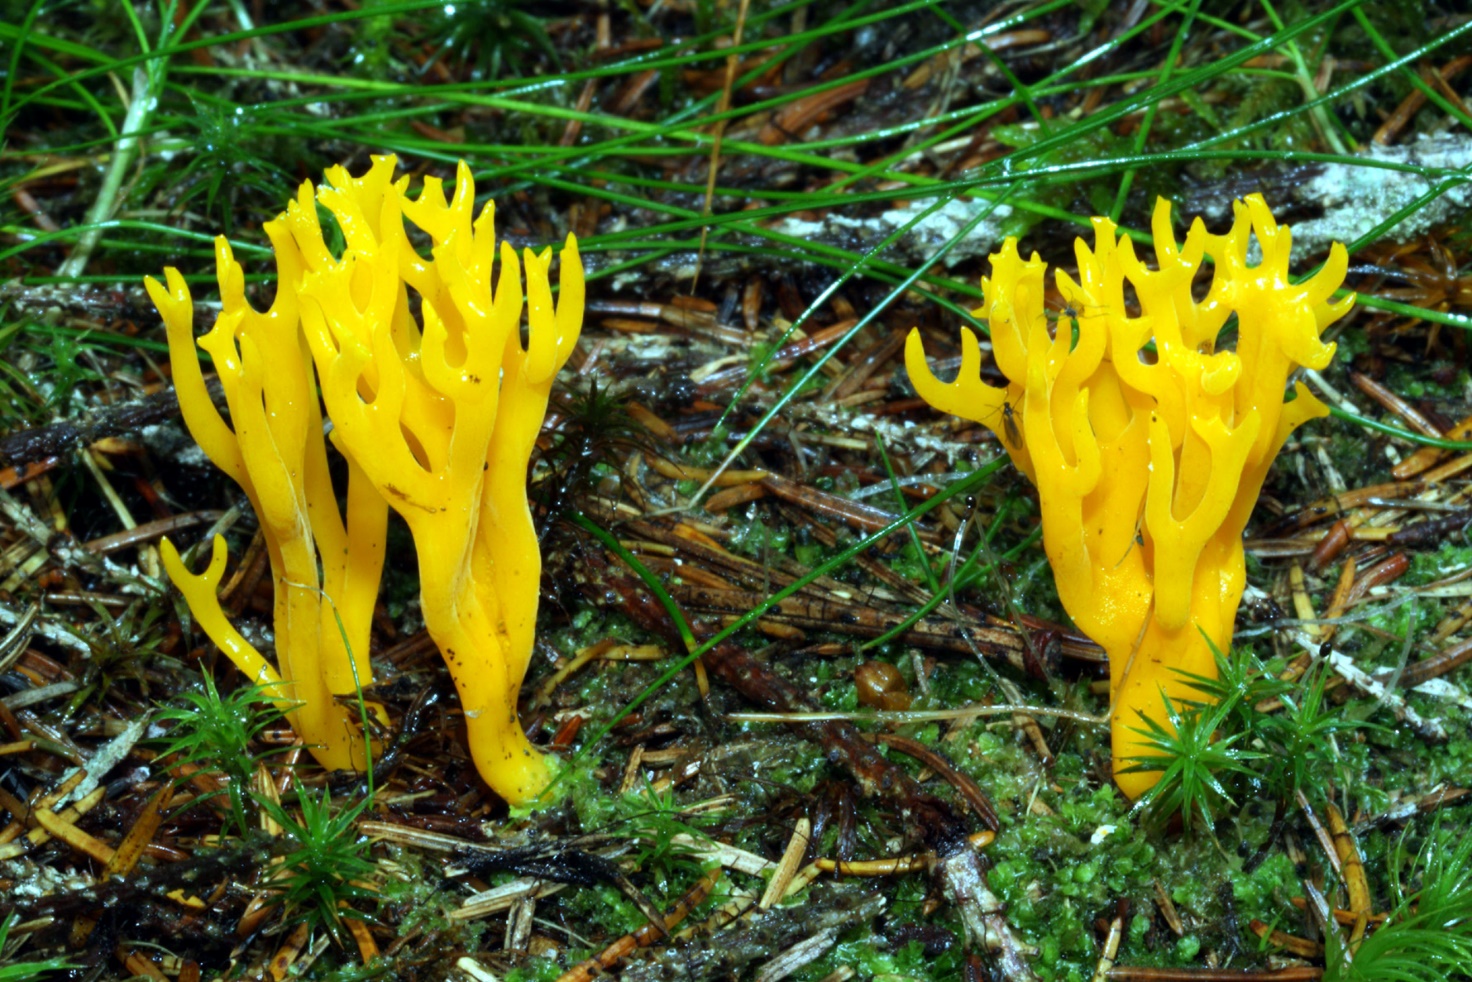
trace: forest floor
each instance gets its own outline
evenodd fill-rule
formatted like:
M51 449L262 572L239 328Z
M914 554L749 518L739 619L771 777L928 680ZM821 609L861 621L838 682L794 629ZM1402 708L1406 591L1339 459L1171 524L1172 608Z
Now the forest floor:
M1472 563L1469 203L1472 20L1455 4L1355 0L936 2L385 2L135 4L0 3L0 890L0 978L665 979L1433 980L1472 977L1472 732ZM162 568L165 537L193 557L219 533L231 547L219 600L234 624L272 659L273 582L266 539L241 489L201 455L180 416L165 330L142 282L175 266L193 288L197 333L218 314L214 236L227 236L258 309L277 293L265 223L335 163L360 176L384 153L418 186L466 163L506 242L542 249L575 234L587 271L586 315L533 453L528 492L544 559L536 640L519 707L530 741L558 763L547 806L512 810L477 773L451 674L426 632L417 555L406 523L391 521L363 694L385 713L370 774L324 771L272 703L208 639ZM1065 612L1044 548L1039 492L1013 463L1022 403L962 420L919 399L904 362L914 328L939 376L955 372L964 327L987 337L980 279L1008 236L1072 276L1093 216L1107 216L1150 257L1156 198L1171 200L1177 237L1198 217L1219 234L1251 193L1294 231L1293 274L1308 276L1344 244L1355 306L1323 330L1334 357L1301 378L1333 412L1296 430L1272 467L1245 533L1246 589L1223 672L1156 742L1167 779L1135 803L1112 780L1107 656ZM1049 271L1043 306L1052 329L1092 317L1058 292Z

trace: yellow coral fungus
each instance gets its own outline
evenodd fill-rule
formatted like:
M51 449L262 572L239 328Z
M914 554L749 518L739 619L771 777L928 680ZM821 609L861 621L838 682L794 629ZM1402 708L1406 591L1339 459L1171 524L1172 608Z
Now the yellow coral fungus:
M554 306L549 276L551 253L526 250L520 264L509 244L501 243L495 290L491 279L497 255L492 204L474 215L474 182L463 162L448 202L439 179L427 178L418 199L407 197L408 177L393 183L394 158L381 156L361 179L335 167L315 197L305 184L285 221L305 258L302 318L338 443L407 522L419 553L421 602L426 628L441 650L461 696L473 758L490 787L515 804L537 797L550 779L547 764L526 739L517 718L517 695L530 659L540 583L540 553L524 489L530 454L543 420L552 381L577 342L583 313L583 273L575 241L570 235L561 256L561 297ZM335 260L325 246L316 207L319 202L331 212L347 241L344 255ZM432 241L432 259L419 256L405 234L405 217ZM410 290L421 300L422 330L411 315ZM529 319L528 347L523 350L520 326L525 305ZM520 272L524 263L527 295L524 304Z
M536 798L551 779L547 762L531 746L517 720L517 695L531 656L540 582L540 551L526 497L527 468L555 376L572 352L582 325L584 280L575 240L570 235L561 255L561 296L554 305L550 279L551 251L517 253L503 242L497 255L492 204L474 214L474 181L462 162L450 200L438 178L427 178L417 199L408 197L408 176L394 182L395 157L378 157L359 179L334 166L319 189L305 182L283 216L267 226L280 269L276 311L255 317L291 324L268 360L286 376L310 379L314 362L335 444L351 464L351 487L364 486L406 519L419 555L421 606L427 630L440 648L461 696L473 759L488 785L516 805ZM254 390L240 414L231 400L240 453L219 418L188 421L208 453L245 487L266 527L289 494L278 480L268 495L255 475L253 451L264 454L268 468L288 459L278 450L248 446L245 418L261 412L261 396ZM317 395L273 405L268 377L266 415L271 425L321 432ZM182 398L208 405L198 373L175 351ZM318 216L318 204L330 211L346 244L340 257L328 248ZM170 567L194 607L213 595L213 584L191 583ZM431 256L421 256L405 231L405 218L430 240ZM161 308L188 302L180 279L174 296L150 285ZM330 551L316 525L315 497L309 486L305 499L325 559ZM241 656L236 662L258 677L265 662ZM237 644L222 628L214 637L229 654ZM529 315L528 347L522 348L522 309ZM310 703L304 679L292 695ZM345 600L324 583L325 593L345 608ZM278 618L278 649L287 636Z
M176 269L166 269L167 288L151 277L145 283L166 324L177 393L185 421L206 455L242 487L255 510L268 551L275 587L274 622L277 663L275 669L227 621L215 593L226 559L223 539L215 539L213 560L204 575L189 574L173 545L165 539L162 552L167 572L183 592L201 626L243 672L277 698L295 704L288 717L324 767L362 768L365 754L354 711L334 699L372 681L367 642L383 561L387 507L350 461L346 522L340 513L328 469L322 421L311 367L299 327L296 284L303 263L280 220L264 226L276 249L279 285L272 307L264 314L251 308L244 296L244 275L223 236L215 244L222 309L212 329L197 344L212 355L231 412L228 426L210 400L194 350L193 305L188 287Z
M991 258L992 276L983 280L984 302L977 315L988 319L995 361L1009 384L1002 389L981 382L978 339L963 329L961 370L955 382L942 383L928 370L918 330L907 341L906 364L919 394L937 408L987 425L1039 491L1045 545L1062 603L1077 625L1107 650L1111 668L1111 722L1116 782L1133 798L1155 785L1160 773L1130 769L1130 761L1154 753L1142 734L1143 716L1169 727L1162 692L1176 704L1203 698L1183 675L1216 676L1212 645L1226 652L1245 581L1242 533L1269 467L1293 428L1328 411L1300 382L1285 402L1287 380L1296 367L1324 368L1335 350L1320 341L1320 331L1350 308L1354 297L1329 302L1347 270L1347 252L1337 243L1319 273L1297 285L1289 277L1290 230L1277 224L1260 195L1234 203L1235 223L1226 235L1211 235L1197 218L1180 246L1171 228L1169 202L1158 201L1152 223L1158 269L1149 269L1106 218L1094 218L1095 247L1076 241L1079 282L1060 271L1055 278L1068 310L1054 321L1044 312L1044 261L1022 259L1012 238ZM1215 263L1209 289L1199 302L1193 295L1193 278L1207 254ZM1218 337L1235 314L1236 350L1217 350ZM1255 265L1247 260L1254 233L1263 258ZM1126 284L1138 299L1138 316L1127 310Z

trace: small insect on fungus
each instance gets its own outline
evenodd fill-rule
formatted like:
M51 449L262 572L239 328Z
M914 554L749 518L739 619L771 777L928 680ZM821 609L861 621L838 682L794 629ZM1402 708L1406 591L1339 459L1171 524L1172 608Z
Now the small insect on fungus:
M1144 514L1142 510L1135 524L1133 536L1123 555L1115 565L1116 569L1128 559L1131 551L1146 546L1143 532L1144 522Z
M1004 400L1001 406L988 414L979 422L985 422L989 426L999 412L1002 418L1002 434L1007 446L1014 450L1021 450L1025 444L1019 423L1021 414L1021 408L1015 408L1011 400Z
M1007 444L1014 449L1021 449L1023 444L1021 433L1018 427L1013 407L1010 401L1004 401L1002 408L1004 433Z
M1045 314L1051 321L1060 322L1066 320L1070 327L1071 334L1070 343L1070 350L1077 346L1079 335L1079 319L1087 314L1092 314L1103 309L1100 305L1084 303L1078 300L1060 300L1058 306L1054 306L1054 301L1050 301L1045 304Z

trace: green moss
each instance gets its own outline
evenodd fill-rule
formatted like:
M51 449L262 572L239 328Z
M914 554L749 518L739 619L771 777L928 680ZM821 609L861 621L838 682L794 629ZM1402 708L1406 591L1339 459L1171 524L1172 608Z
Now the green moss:
M446 888L442 870L426 853L394 845L388 845L389 856L399 868L398 875L384 877L378 892L381 908L393 913L380 913L383 921L397 926L400 937L419 935L439 936L468 951L478 950L488 926L486 921L451 920L448 914L462 905L464 890L456 885Z
M824 709L839 712L853 712L859 708L857 688L850 677L849 681L841 684L825 686L818 690L818 699Z
M930 679L933 703L939 707L962 704L979 701L991 690L993 683L989 677L983 677L983 668L974 660L952 661L942 662Z
M587 937L605 936L610 940L628 934L646 924L648 920L618 888L610 884L601 884L566 892L566 899L559 905L571 922L579 926L580 933Z
M708 438L697 443L685 445L686 462L694 466L705 467L714 466L723 461L729 451L728 430L723 426L716 426L712 431Z
M365 965L354 962L343 964L335 964L333 957L329 956L315 962L303 977L318 982L358 982L393 975L395 970L393 964L386 958L377 958Z
M1316 495L1299 486L1289 477L1291 462L1296 453L1304 453L1304 446L1314 447L1309 453L1324 452L1348 488L1372 484L1385 479L1386 458L1380 449L1374 434L1348 421L1333 419L1315 420L1287 444L1269 481L1269 487L1277 480L1289 495L1306 503Z
M857 979L889 980L893 982L908 979L920 980L954 978L960 970L961 955L960 944L952 944L943 951L928 951L922 942L916 940L894 947L884 935L876 935L866 927L841 940L821 958L805 967L793 977L804 982L814 982L842 969L849 969ZM901 911L923 900L923 888L917 890L912 879L896 891L897 899L892 908ZM885 927L891 937L906 923L891 920ZM932 922L923 922L933 929L937 926Z
M1468 546L1465 535L1457 535L1446 540L1433 552L1416 552L1411 554L1410 568L1398 582L1398 586L1419 586L1438 580L1472 566L1472 546Z
M827 772L827 765L820 752L804 741L790 740L780 745L779 749L764 758L763 769L771 784L792 793L809 794ZM770 726L765 730L770 734Z
M1303 891L1293 861L1286 853L1275 851L1250 873L1241 873L1233 878L1233 891L1238 910L1245 915L1254 916L1266 921L1283 912L1283 902L1286 897L1297 895Z
M889 558L889 567L896 573L913 582L923 583L928 581L927 572L930 568L927 561L914 546L913 542L907 541Z
M763 559L774 554L785 555L792 543L791 531L785 526L772 527L757 517L732 525L728 547L734 552L754 558Z
M1412 364L1388 362L1385 384L1402 398L1415 400L1432 399L1444 402L1461 400L1466 391L1467 371L1462 366L1442 361L1420 362ZM1444 385L1435 380L1439 377L1449 379Z
M564 969L559 960L548 958L527 959L524 964L508 972L505 977L505 982L554 982L562 974Z
M1356 358L1370 352L1372 345L1368 335L1362 331L1345 331L1335 338L1337 359L1343 364L1348 365L1352 364Z
M1402 604L1373 614L1365 619L1366 626L1385 635L1404 638L1408 629L1425 615L1418 615L1416 604ZM1379 650L1398 660L1400 645L1381 644ZM1394 652L1388 652L1393 646Z
M1130 900L1136 912L1128 925L1120 957L1138 965L1183 966L1198 964L1201 953L1222 943L1215 933L1224 919L1222 889L1230 883L1238 916L1271 920L1284 912L1284 898L1300 892L1292 861L1277 851L1250 873L1242 872L1240 859L1223 860L1231 851L1229 841L1219 848L1203 836L1173 838L1166 843L1134 821L1129 805L1114 788L1077 781L1057 781L1064 793L1043 793L1053 815L1025 814L1019 806L1004 818L1005 851L996 851L990 881L1007 906L1008 919L1024 941L1039 947L1038 966L1044 978L1089 977L1098 954L1094 920L1107 914L1120 899ZM1211 926L1179 938L1161 933L1153 918L1155 882L1162 882L1189 924ZM1241 814L1237 828L1255 844L1266 832L1267 814ZM968 735L978 746L996 750L997 733ZM1005 756L998 770L1009 770Z
M821 545L811 542L796 545L794 549L794 557L801 563L810 568L820 565L825 560L826 550Z
M1421 707L1428 713L1441 718L1447 731L1458 735L1439 746L1425 744L1422 762L1425 774L1416 784L1406 786L1430 788L1446 782L1465 786L1472 777L1472 740L1466 736L1472 723L1472 715L1467 710L1445 703L1439 703Z

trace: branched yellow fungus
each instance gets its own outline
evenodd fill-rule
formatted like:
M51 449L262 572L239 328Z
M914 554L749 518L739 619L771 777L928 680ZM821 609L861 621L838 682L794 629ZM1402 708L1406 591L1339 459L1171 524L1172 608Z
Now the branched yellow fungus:
M209 570L197 576L187 570L171 542L165 540L162 552L167 573L184 594L202 628L243 672L277 698L294 705L288 717L324 767L361 769L365 761L356 711L337 700L373 679L368 657L369 632L383 561L387 507L350 461L346 519L340 514L328 470L321 412L298 318L301 258L280 220L264 226L277 251L278 287L272 307L262 314L244 300L244 273L223 236L215 244L222 309L212 329L197 344L212 355L231 412L228 425L209 398L194 349L192 296L175 268L166 269L167 288L151 277L145 283L166 325L177 392L184 420L207 456L243 488L256 513L268 551L275 586L274 619L277 664L275 668L228 623L215 594L226 561L225 543L217 536Z
M1079 282L1058 271L1057 284L1068 310L1051 320L1044 309L1044 261L1022 259L1012 238L991 258L992 276L983 279L984 305L975 312L989 322L995 361L1009 383L1000 389L980 381L980 348L973 332L962 330L962 365L956 381L942 384L928 369L918 330L907 340L906 363L919 395L940 409L987 425L1039 491L1045 545L1062 603L1076 624L1108 652L1111 669L1111 723L1116 782L1133 798L1154 786L1160 772L1130 770L1130 760L1153 753L1141 733L1143 716L1169 727L1162 692L1178 705L1203 698L1182 676L1216 676L1211 646L1227 651L1245 581L1242 534L1269 467L1293 428L1328 411L1300 382L1285 402L1287 379L1299 365L1321 370L1331 361L1335 345L1320 342L1322 328L1349 310L1354 297L1329 302L1348 268L1345 249L1336 243L1319 273L1297 285L1289 277L1290 230L1277 224L1260 195L1234 203L1235 223L1226 235L1211 235L1197 218L1180 246L1171 228L1169 202L1159 200L1152 221L1158 269L1149 269L1107 218L1094 218L1095 247L1076 241ZM1215 264L1204 300L1193 298L1193 278L1207 254ZM1236 317L1235 350L1216 350L1218 338L1232 315ZM1249 265L1249 244L1254 233L1263 257ZM1139 314L1128 312L1126 284L1138 300Z
M542 562L525 490L530 455L542 424L553 379L572 352L581 329L585 283L575 241L570 235L561 256L561 298L554 305L550 279L551 251L516 253L504 242L497 256L492 205L474 214L474 184L463 162L449 201L438 178L427 178L418 199L407 196L408 177L393 181L396 159L388 155L358 179L334 166L319 190L305 182L285 213L265 226L279 266L276 300L264 314L245 303L243 275L223 237L216 243L223 312L199 345L213 356L231 411L227 425L210 401L193 349L192 302L181 275L167 269L168 289L149 278L148 288L167 324L179 400L187 423L207 455L246 490L264 531L275 579L277 664L274 668L227 622L215 594L227 556L219 539L207 572L194 576L166 542L165 565L205 630L245 674L297 705L291 720L325 766L363 766L351 712L334 698L372 680L367 657L370 621L381 573L388 506L405 517L419 553L422 614L460 692L473 759L487 783L514 805L533 801L550 782L550 766L531 746L517 720L517 695L532 653ZM332 420L332 440L348 462L347 520L339 513L327 469L321 405ZM332 213L346 243L340 257L328 248L316 211L319 203ZM433 247L427 259L410 243L404 218L425 234ZM521 346L523 308L529 317L528 347Z
M393 182L394 157L379 157L360 179L333 167L320 190L304 184L284 219L304 263L301 315L337 444L410 526L419 556L422 614L460 692L473 757L485 781L512 804L533 800L551 780L548 764L527 740L517 718L517 695L531 656L542 563L525 491L530 454L542 423L553 379L576 345L583 314L583 271L573 236L561 252L561 297L554 306L549 276L551 253L526 250L520 263L514 249L502 242L494 292L491 279L497 254L492 204L474 214L474 183L462 162L450 200L437 178L427 178L418 199L408 198L408 177ZM319 203L333 214L347 245L340 259L331 256L316 214ZM405 217L433 244L428 260L414 249L404 229ZM521 323L524 306L529 317L528 348L522 348ZM423 328L412 315L411 293L417 296ZM520 273L525 264L525 303Z

